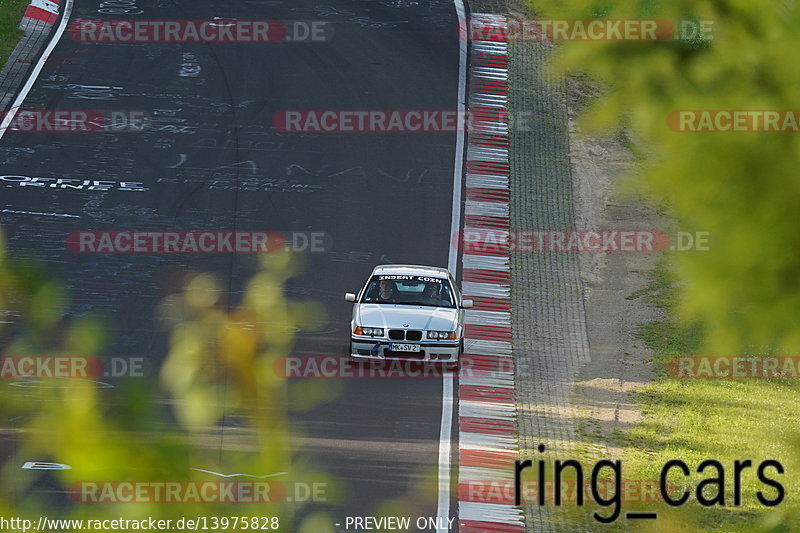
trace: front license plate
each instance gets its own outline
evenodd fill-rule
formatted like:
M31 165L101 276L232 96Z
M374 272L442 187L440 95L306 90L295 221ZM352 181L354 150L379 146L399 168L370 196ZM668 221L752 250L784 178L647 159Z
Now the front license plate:
M389 345L389 350L393 351L406 352L420 352L420 346L415 344L403 344L393 343Z

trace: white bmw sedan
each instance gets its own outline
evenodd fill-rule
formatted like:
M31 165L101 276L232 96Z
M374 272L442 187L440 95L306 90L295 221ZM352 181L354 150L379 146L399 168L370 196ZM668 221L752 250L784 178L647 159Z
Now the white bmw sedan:
M350 355L354 360L391 359L444 363L449 367L457 367L463 347L464 310L472 307L472 300L462 300L451 273L446 269L433 267L409 265L382 265L375 268L367 282L358 294L346 293L344 300L355 303L352 313Z

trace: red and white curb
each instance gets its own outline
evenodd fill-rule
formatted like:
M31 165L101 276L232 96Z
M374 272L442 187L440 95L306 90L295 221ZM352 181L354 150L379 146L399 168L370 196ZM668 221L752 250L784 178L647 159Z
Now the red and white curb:
M508 486L513 479L514 463L519 454L514 364L512 347L509 257L507 247L496 246L497 235L509 231L509 154L507 109L508 87L508 43L477 40L471 42L469 109L471 118L480 123L480 128L470 132L467 148L466 192L464 233L481 235L492 229L493 246L471 247L485 252L464 251L462 288L465 298L475 300L474 309L466 311L465 348L459 385L459 456L458 511L460 533L520 533L525 531L523 512L517 507L497 500L487 488L491 485ZM505 16L473 14L476 18L501 28L506 26Z
M58 19L60 4L61 0L31 0L30 4L27 8L23 16L21 27L25 27L29 23L36 21L44 22L48 24L54 24Z

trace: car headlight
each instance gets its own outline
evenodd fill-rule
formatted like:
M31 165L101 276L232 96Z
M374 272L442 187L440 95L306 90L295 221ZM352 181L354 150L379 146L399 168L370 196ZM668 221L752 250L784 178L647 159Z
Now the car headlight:
M442 340L443 339L456 339L456 331L427 331L427 338L430 339Z
M383 336L384 333L383 328L377 328L365 327L357 326L354 331L354 334L358 335L375 336Z

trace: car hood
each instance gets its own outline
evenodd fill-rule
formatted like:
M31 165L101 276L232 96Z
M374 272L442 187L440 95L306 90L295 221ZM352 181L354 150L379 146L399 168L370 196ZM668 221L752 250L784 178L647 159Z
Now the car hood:
M450 331L455 329L458 318L458 310L450 308L424 307L405 305L367 304L360 304L357 308L356 321L360 326L389 328L443 331Z

